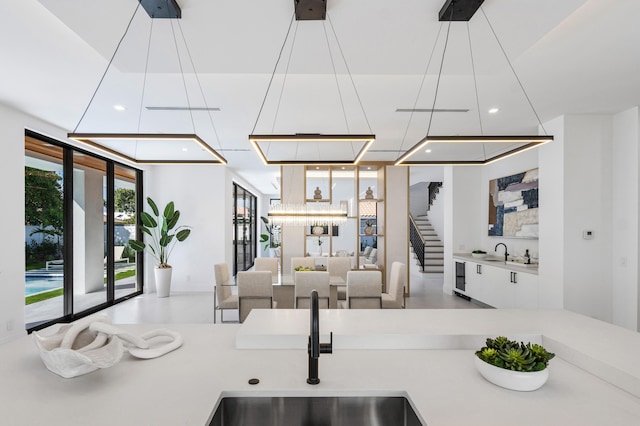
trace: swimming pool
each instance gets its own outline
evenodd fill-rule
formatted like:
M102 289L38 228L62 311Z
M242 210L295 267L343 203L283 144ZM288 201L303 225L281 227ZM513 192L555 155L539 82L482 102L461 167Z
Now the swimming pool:
M63 275L49 275L47 276L25 276L26 283L25 288L25 296L50 290L63 287Z

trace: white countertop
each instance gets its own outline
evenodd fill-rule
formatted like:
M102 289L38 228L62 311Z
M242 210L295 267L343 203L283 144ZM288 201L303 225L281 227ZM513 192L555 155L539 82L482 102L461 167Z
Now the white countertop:
M454 253L453 258L495 267L506 269L511 271L527 273L531 274L538 275L538 264L534 264L529 266L520 265L511 263L507 263L502 260L496 260L501 256L490 255L486 257L494 260L483 259L474 257L469 253Z
M257 322L276 341L287 341L277 336L288 333L297 348L296 336L308 333L308 311L253 311L245 325L169 325L165 327L183 333L183 347L163 357L152 360L137 360L126 355L116 366L71 379L63 379L46 370L29 335L0 346L0 410L3 424L20 425L205 425L220 396L245 395L285 396L294 395L402 395L408 397L422 418L429 426L474 424L481 425L640 425L640 368L637 364L637 355L640 351L640 334L565 311L445 310L351 311L353 315L340 313L340 322L325 311L320 323L322 335L334 328L334 354L322 354L319 361L320 385L306 385L307 369L306 340L303 349L236 349L236 343L259 332ZM389 336L402 336L395 344L405 344L413 338L443 342L455 348L456 335L463 345L480 334L496 334L540 335L544 344L558 355L550 364L550 378L546 385L534 392L521 393L500 388L484 380L473 366L473 349L347 349L348 334L361 335L382 345ZM128 330L137 333L158 327L154 325L121 325ZM260 378L260 384L251 387L246 380ZM616 385L601 379L603 375Z

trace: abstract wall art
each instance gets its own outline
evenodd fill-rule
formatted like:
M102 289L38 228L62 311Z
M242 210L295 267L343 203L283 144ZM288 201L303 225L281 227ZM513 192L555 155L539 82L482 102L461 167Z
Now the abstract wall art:
M538 168L508 176L495 179L489 181L489 197L488 236L494 236L538 239L538 213L539 209L538 198Z

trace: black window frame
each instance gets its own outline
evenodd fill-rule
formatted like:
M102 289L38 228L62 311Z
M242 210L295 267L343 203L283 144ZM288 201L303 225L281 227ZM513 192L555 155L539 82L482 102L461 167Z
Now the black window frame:
M115 294L114 242L114 210L115 165L136 171L136 203L141 212L143 207L143 171L131 166L83 149L44 135L29 129L25 129L25 138L30 137L63 149L63 227L63 238L65 242L63 248L63 257L65 261L63 267L64 274L63 287L63 316L35 324L29 327L25 326L27 333L43 329L57 323L66 323L88 316L129 299L144 294L144 256L142 252L136 253L136 278L138 290L116 299ZM74 151L106 162L107 168L107 281L106 301L80 312L74 312L73 305L73 191L73 155ZM140 228L141 222L140 215L136 213L136 239L142 240L143 236Z

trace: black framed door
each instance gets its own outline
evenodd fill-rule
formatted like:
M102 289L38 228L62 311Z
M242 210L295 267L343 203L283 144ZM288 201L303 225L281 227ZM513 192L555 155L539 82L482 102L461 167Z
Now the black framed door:
M253 266L256 253L257 230L256 213L257 197L247 190L234 182L233 198L233 234L234 256L234 276L240 271L247 270Z

